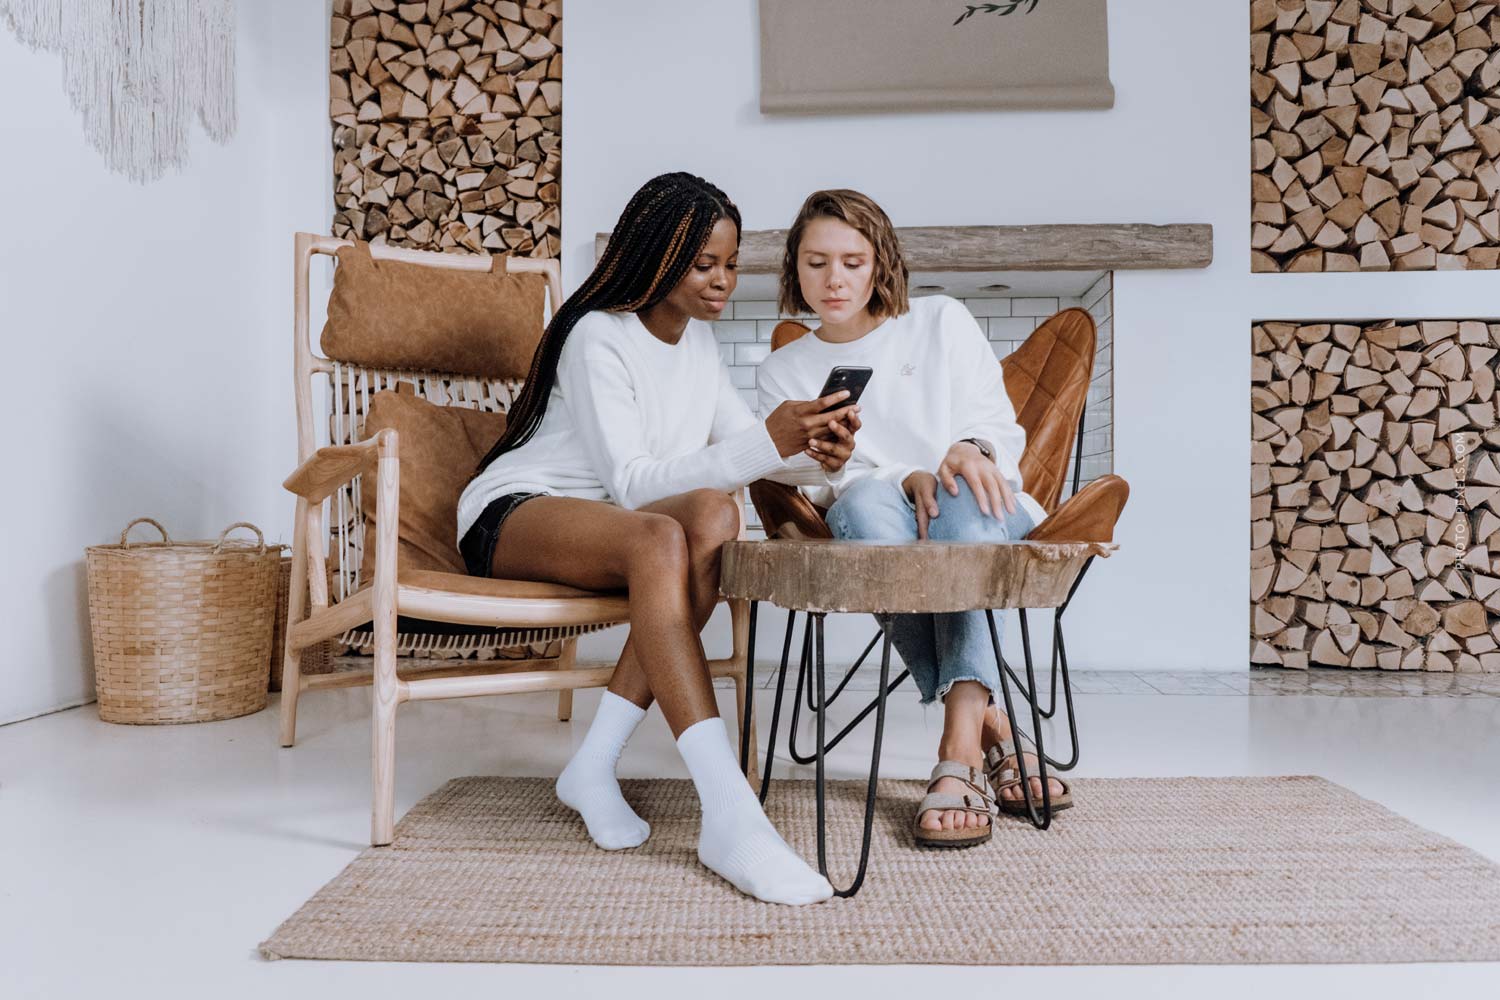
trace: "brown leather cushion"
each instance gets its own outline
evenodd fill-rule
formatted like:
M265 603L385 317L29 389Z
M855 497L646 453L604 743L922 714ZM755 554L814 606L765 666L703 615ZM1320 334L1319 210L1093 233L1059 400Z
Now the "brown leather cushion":
M809 332L810 328L806 324L793 320L782 320L773 330L771 343L773 351L793 342Z
M504 257L493 257L490 271L470 271L373 258L367 243L341 247L320 348L328 358L378 368L447 372L496 378L525 378L544 327L545 277L539 273L506 273Z
M1019 462L1024 488L1050 515L1057 507L1063 486L1071 470L1070 460L1080 417L1085 406L1094 362L1096 331L1092 315L1080 308L1068 308L1052 316L1027 337L1023 345L1002 361L1006 390L1027 437L1025 450Z
M826 511L816 505L796 487L768 480L758 480L749 486L750 497L768 537L787 539L829 539L833 536L824 519Z
M1091 482L1062 504L1026 536L1027 541L1087 542L1113 542L1113 530L1129 497L1129 487L1125 480L1113 474L1108 474Z
M467 571L456 544L457 501L478 462L504 430L505 414L436 405L412 393L383 391L371 397L365 428L367 438L388 427L399 433L400 480L397 572L436 571L463 574ZM366 524L362 579L373 580L375 542L374 521L377 490L367 481L360 493Z
M566 600L586 598L624 597L625 591L592 591L550 582L487 578L428 571L403 571L398 574L398 583L402 586L437 592L489 598L516 600Z
M505 626L467 624L400 614L397 619L397 633L412 635L475 636L491 635L514 628L589 625L629 621L628 596L624 591L594 592L554 583L484 578L443 571L410 571L403 569L398 573L398 586L404 591L403 598L408 601L424 592L445 596L456 595L511 601L518 600L546 602L552 606L533 612L532 621L546 624L520 625L514 614L503 616L510 623ZM359 633L370 633L373 626L368 622L352 630Z

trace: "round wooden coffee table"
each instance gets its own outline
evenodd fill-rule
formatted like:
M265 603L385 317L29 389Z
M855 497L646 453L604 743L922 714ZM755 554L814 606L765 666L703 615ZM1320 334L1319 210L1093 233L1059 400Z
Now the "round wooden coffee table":
M823 620L828 613L872 613L879 617L897 614L983 611L987 617L1006 713L1016 727L1011 680L1029 704L1043 795L1034 802L1023 754L1018 759L1023 794L1032 823L1044 830L1051 822L1049 766L1066 770L1077 762L1077 740L1060 618L1092 559L1115 551L1114 543L1022 543L990 544L926 541L904 544L821 540L730 541L723 550L720 590L725 596L750 601L747 690L752 690L758 604L764 600L791 611L785 637L760 793L763 802L769 792L776 735L784 694L796 612L807 614L789 741L793 760L815 763L818 869L827 878L825 755L873 710L876 716L859 866L853 882L837 894L854 896L865 878L872 829L886 698L907 674L891 682L889 633L878 634L830 697L826 693ZM831 741L824 736L826 711L883 634L877 698ZM1052 704L1045 712L1039 706L1026 610L1055 608ZM1041 722L1056 710L1056 672L1060 663L1073 752L1069 762L1054 762L1045 752ZM1013 608L1019 611L1026 678L1023 683L1002 656L994 611ZM796 752L796 720L809 672L808 709L815 714L816 748L810 757ZM740 759L749 772L751 711L743 713Z

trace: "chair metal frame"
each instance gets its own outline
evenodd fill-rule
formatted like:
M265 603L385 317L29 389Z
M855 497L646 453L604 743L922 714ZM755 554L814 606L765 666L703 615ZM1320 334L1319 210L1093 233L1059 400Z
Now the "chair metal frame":
M1059 771L1067 771L1076 767L1079 757L1076 721L1072 711L1072 694L1067 667L1065 647L1060 619L1067 606L1066 601L1055 612L1049 705L1038 712L1040 719L1050 719L1056 714L1059 672L1063 680L1063 690L1072 750L1066 763L1048 757L1049 765ZM810 667L808 658L809 626L805 621L803 631L803 657L797 681L796 693L788 738L789 755L795 763L806 765L814 762L815 754L802 754L797 750L796 733L804 686L807 692L805 702L808 712L818 711L813 699L813 683L805 676ZM884 636L884 628L879 628L827 698L825 705L831 707ZM873 699L826 744L825 750L832 750L877 708L877 699ZM1034 700L1030 686L1021 680L1013 667L1001 658L999 662L1003 671L1017 687L1023 699L1030 703ZM1082 438L1083 419L1080 418L1073 477L1073 494L1077 492L1081 484ZM904 669L897 677L888 683L887 694L894 691L911 675ZM795 624L796 611L788 612L786 643L790 643ZM1069 594L1069 602L1093 559L1084 565ZM1020 609L1023 630L1027 628L1024 609ZM769 738L774 742L775 717ZM769 779L769 765L764 778Z
M890 639L885 627L880 628L829 696L826 692L822 613L810 612L804 626L788 743L789 755L798 764L814 764L819 813L818 859L821 873L828 876L824 838L825 756L873 712L876 716L872 761L869 773L864 833L857 873L848 888L836 890L841 897L855 894L865 878L886 699L910 674L905 669L893 682L889 678ZM1076 767L1081 754L1062 619L1094 557L1090 556L1082 565L1063 602L1054 611L1049 701L1043 708L1031 648L1028 609L1018 608L1026 680L1022 679L1003 656L993 608L985 611L1001 685L1000 695L1015 734L1023 735L1011 689L1012 682L1031 715L1031 737L1036 745L1037 771L1043 787L1039 803L1033 796L1024 751L1016 755L1026 815L1034 826L1045 831L1052 821L1049 770L1068 771ZM875 697L830 740L826 737L826 711L843 692L878 643L882 644L880 680ZM775 747L797 614L789 609L765 758L760 778L760 799L764 803L772 778ZM1043 720L1056 716L1060 675L1070 744L1067 760L1058 760L1046 753ZM816 747L810 755L799 752L795 735L805 686L807 707L816 717ZM1079 496L1087 404L1081 402L1075 434L1071 499ZM758 606L752 601L749 618L750 674L752 680ZM749 730L742 731L741 757L752 753Z
M850 897L859 892L867 871L887 699L911 675L907 669L890 681L891 637L882 625L830 695L826 693L824 642L824 612L805 612L800 661L787 740L789 756L798 764L814 764L817 811L817 859L820 873L828 878L825 813L826 787L825 757L873 712L876 716L860 853L855 876L847 887L834 889L837 896ZM1000 680L1003 705L1014 732L1021 733L1010 683L1014 682L1030 713L1042 792L1039 802L1034 799L1023 751L1016 757L1027 817L1038 830L1049 829L1052 819L1049 770L1070 771L1079 761L1079 742L1062 628L1062 616L1095 557L1091 556L1082 565L1062 604L1054 610L1051 705L1044 711L1039 705L1027 609L1018 607L1026 681L1022 681L1003 655L993 608L984 610ZM875 697L830 740L826 735L827 710L843 691L878 642L881 646L880 676ZM760 802L765 803L773 778L775 748L797 611L789 609L764 762L760 774ZM1072 752L1067 762L1057 761L1046 753L1042 721L1056 713L1059 670L1062 680ZM807 690L807 708L815 717L816 745L811 755L798 752L796 736L804 686ZM750 602L748 678L753 681L758 602ZM1077 437L1073 493L1080 487L1082 416ZM754 751L749 728L741 729L741 760L747 760Z

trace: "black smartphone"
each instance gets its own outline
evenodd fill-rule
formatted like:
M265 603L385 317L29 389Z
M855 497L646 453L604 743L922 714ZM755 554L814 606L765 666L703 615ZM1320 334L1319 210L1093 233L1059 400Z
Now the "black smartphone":
M819 394L819 398L825 397L841 390L848 390L849 397L822 412L829 412L856 403L862 394L873 373L873 369L865 366L839 366L831 370Z

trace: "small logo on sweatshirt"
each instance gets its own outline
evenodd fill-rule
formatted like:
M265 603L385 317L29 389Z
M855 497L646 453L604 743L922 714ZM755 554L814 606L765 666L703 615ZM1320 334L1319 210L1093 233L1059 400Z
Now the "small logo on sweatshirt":
M900 373L903 376L912 376L915 372L915 366L910 363L905 363L901 366Z

